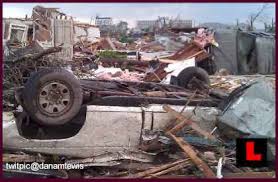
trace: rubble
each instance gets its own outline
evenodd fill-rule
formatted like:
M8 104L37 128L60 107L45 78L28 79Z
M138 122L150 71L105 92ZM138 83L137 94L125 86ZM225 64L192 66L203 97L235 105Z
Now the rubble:
M79 42L83 42L85 41L93 43L98 41L100 37L100 29L99 31L98 27L88 24L80 23L76 22L75 24L74 22L74 41L75 43Z
M73 50L72 46L73 42L73 22L72 18L61 12L59 12L57 8L45 8L41 6L37 6L33 8L32 17L35 29L33 31L33 41L41 47L44 48L56 47L62 44L62 51L57 53L57 56L66 59L71 59L73 56Z
M166 106L163 107L165 111L169 112L170 113L176 117L181 123L180 123L170 130L169 133L171 133L171 134L176 132L185 126L188 125L194 130L206 138L213 140L215 139L215 137L209 133L203 130L195 123L189 120L188 120L180 114L172 109L172 108L166 105Z
M5 104L3 105L8 107L12 106L16 103L14 95L15 94L17 89L20 89L29 77L31 73L37 70L41 67L61 67L65 65L65 64L64 60L59 59L55 57L53 60L53 53L59 52L63 49L60 47L54 47L40 51L36 50L32 50L32 53L26 54L23 55L19 54L16 56L10 55L10 56L6 58L6 63L5 61L4 68L5 80L3 84L4 92L4 98L3 100Z
M240 87L233 91L228 99L230 103L223 107L223 112L220 118L220 121L231 126L244 133L252 135L264 136L270 138L274 138L275 134L272 128L274 127L275 123L274 115L275 111L274 112L275 95L270 82L269 82L264 79L260 79L253 82L254 83L250 83L245 86ZM240 120L232 118L236 116ZM241 126L239 122L243 124Z
M200 46L204 48L205 47L209 45L207 44L212 44L216 46L217 48L218 46L218 45L214 38L213 32L208 32L210 31L203 29L205 28L202 28L198 29L196 36L194 38L194 42L198 43Z
M136 72L129 72L129 70L122 71L120 68L105 68L101 66L99 66L97 70L94 71L94 76L99 79L110 80L128 81L140 81L143 79L144 75Z
M150 176L151 177L156 177L161 175L166 174L169 172L173 171L178 170L177 165L182 167L178 167L181 168L182 168L186 166L187 165L189 165L188 160L184 159L186 160L181 160L173 162L174 163L167 164L150 169L151 170L144 171L134 175L133 177L138 178L142 178Z
M5 60L4 65L3 102L5 113L3 127L3 140L5 152L3 158L4 163L13 162L27 163L36 162L44 162L64 164L82 164L84 169L75 171L79 177L90 179L115 177L126 178L219 178L242 177L275 177L273 166L252 169L236 166L235 141L237 137L263 137L269 139L268 148L269 160L273 161L275 157L275 110L275 75L234 75L224 68L213 75L214 71L211 71L214 61L211 48L220 46L214 36L215 32L205 28L191 28L192 33L176 33L168 29L124 41L118 36L101 36L100 28L94 25L77 22L73 22L72 18L54 8L44 8L37 5L33 10L33 18L28 20L28 25L20 21L18 29L27 32L32 29L32 36L5 34L4 49ZM23 91L26 97L26 81L34 80L34 73L41 73L45 70L52 73L56 70L67 74L66 80L74 79L80 88L80 92L71 94L80 101L79 113L61 125L44 125L32 117L34 113L27 111ZM4 168L4 172L28 174L50 177L69 178L73 175L70 170L60 171L38 171L37 173L28 171L11 171ZM16 29L15 24L9 22L4 25ZM67 81L63 88L70 85ZM256 79L264 76L265 80ZM43 91L37 94L44 96ZM21 153L26 150L32 153ZM35 98L35 94L29 97Z
M223 107L223 111L219 118L219 128L224 130L225 136L230 138L246 136L244 137L268 138L269 149L268 152L269 157L268 158L270 161L275 155L275 149L274 145L275 132L273 129L275 126L275 96L274 91L272 87L272 83L262 78L261 79L257 79L252 82L238 88L233 91L227 99L223 101L223 105L220 106ZM225 129L222 128L226 126L230 129L225 134Z
M146 152L126 151L122 151L124 152L110 153L109 155L109 153L92 158L69 160L66 161L67 164L78 164L82 163L85 167L96 166L112 166L121 164L120 160L130 160L144 163L148 163L153 162L154 158L154 154L146 153Z
M204 173L205 177L210 178L214 178L215 176L214 172L210 169L208 165L198 157L196 153L190 145L182 139L173 135L174 134L169 133L169 134L177 143L182 149L185 153L185 156L189 156L190 158L197 167Z
M172 56L168 57L169 59L178 60L182 60L189 59L193 57L196 57L196 61L200 61L209 57L210 56L204 49L200 47L195 43L194 42L189 44L188 44L183 47L185 48L183 48L178 51Z

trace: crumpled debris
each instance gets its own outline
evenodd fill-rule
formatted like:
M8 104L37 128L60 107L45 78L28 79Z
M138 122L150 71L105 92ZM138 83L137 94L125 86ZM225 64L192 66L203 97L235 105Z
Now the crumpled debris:
M275 93L273 89L270 82L268 82L264 79L259 79L242 89L240 88L236 90L230 97L228 102L222 114L219 118L221 122L226 124L237 130L241 131L242 133L261 136L269 138L275 138L275 130L272 129L275 128Z
M165 68L163 69L168 73L167 75L162 81L162 83L165 83L169 84L172 76L173 76L177 77L181 71L185 70L184 69L188 67L195 66L195 57L192 57L194 58L183 60L185 61L181 61L174 63L170 64Z
M110 80L116 80L133 81L140 81L143 79L144 75L137 72L130 72L127 70L122 71L120 68L116 68L112 67L108 68L105 68L101 66L99 66L99 68L95 71L94 72L95 77L99 79Z
M154 160L155 154L143 152L142 150L141 152L135 151L131 151L125 150L127 151L121 151L114 153L108 153L90 158L82 159L74 159L68 160L67 159L66 164L82 164L85 166L108 166L112 163L109 162L116 162L111 164L119 165L121 163L118 161L123 160L130 160L137 161L141 162L146 163L152 162Z
M253 81L255 79L253 78L249 78L242 76L235 76L230 75L226 76L215 76L211 77L211 80L212 82L210 86L213 88L221 89L222 90L228 93L230 93L236 89L237 88L243 85Z
M202 47L204 48L205 47L209 45L209 44L213 45L217 47L219 46L217 42L216 42L214 38L214 34L203 28L199 28L201 29L198 29L196 36L194 38L194 42L198 43Z

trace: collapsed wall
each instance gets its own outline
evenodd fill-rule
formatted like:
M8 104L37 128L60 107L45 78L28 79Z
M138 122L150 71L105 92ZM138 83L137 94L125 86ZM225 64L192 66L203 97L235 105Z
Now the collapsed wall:
M40 47L45 48L43 49L58 46L62 44L62 52L56 53L58 57L71 60L73 56L73 19L65 14L58 11L57 8L46 8L39 6L33 8L32 16L34 24L34 40Z

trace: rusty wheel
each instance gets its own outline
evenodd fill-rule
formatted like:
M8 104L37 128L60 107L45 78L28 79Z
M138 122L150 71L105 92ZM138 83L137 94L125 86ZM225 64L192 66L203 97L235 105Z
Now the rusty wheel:
M31 118L41 124L48 125L59 125L64 124L70 121L79 111L81 107L83 100L83 94L82 89L78 80L69 72L63 69L59 68L49 68L47 69L43 69L32 75L29 79L25 85L22 96L23 104L22 104L24 108L31 117Z
M42 113L49 114L53 116L57 116L68 110L71 107L72 103L72 98L73 96L71 88L65 83L63 83L59 81L52 81L52 82L44 84L40 90L39 89L38 101L39 109L40 109Z

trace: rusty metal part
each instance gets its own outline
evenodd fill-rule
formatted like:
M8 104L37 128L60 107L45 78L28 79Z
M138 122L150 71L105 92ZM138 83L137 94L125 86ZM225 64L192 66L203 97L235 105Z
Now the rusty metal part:
M72 106L72 97L73 97L71 89L64 83L60 81L52 81L43 85L39 90L38 102L39 108L40 109L42 113L54 115L59 115Z
M126 96L107 96L105 97L99 97L93 98L95 97L90 98L88 103L86 104L99 105L122 106L139 106L151 104L159 104L180 105L185 105L187 101L186 97L182 99L174 98L166 98L154 97ZM215 107L219 104L218 103L210 99L195 99L191 101L190 105L193 106L199 105L202 106L211 107Z
M137 106L149 104L162 104L181 105L185 105L192 94L192 91L178 86L173 85L163 84L148 82L139 82L117 81L95 80L80 80L82 88L88 93L86 99L83 103L98 105L103 105L126 106ZM195 98L190 99L189 105L196 105L209 106L213 107L217 106L220 100L212 97L208 97L198 93Z

